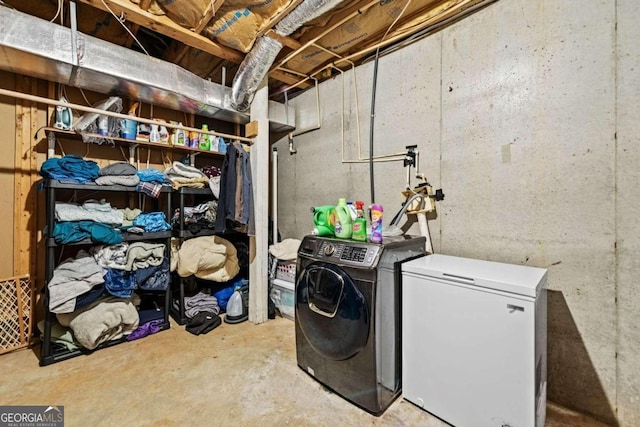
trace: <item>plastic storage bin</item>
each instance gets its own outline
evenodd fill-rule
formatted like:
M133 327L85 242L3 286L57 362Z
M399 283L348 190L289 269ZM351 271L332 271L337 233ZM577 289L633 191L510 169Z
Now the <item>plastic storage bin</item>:
M278 260L277 262L276 273L275 278L281 280L291 282L295 282L296 272L296 260L288 261Z
M295 283L278 279L273 279L272 288L270 294L271 297L282 316L294 321L295 313Z

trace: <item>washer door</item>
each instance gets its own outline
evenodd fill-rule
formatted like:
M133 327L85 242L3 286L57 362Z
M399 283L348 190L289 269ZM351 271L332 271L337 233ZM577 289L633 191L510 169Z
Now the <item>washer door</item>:
M345 360L355 355L364 347L367 342L370 326L370 312L365 297L356 287L354 283L344 270L335 265L322 262L313 262L307 266L300 275L296 284L296 319L305 337L314 350L325 357L335 360Z

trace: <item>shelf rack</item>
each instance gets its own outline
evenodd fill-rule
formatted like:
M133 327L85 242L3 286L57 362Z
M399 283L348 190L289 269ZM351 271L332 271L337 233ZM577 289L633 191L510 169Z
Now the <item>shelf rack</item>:
M73 190L135 193L144 194L136 191L135 187L116 185L104 186L93 183L71 183L47 179L41 182L41 188L45 189L47 227L44 233L46 245L45 270L45 284L43 290L43 302L45 309L43 337L41 341L40 358L40 366L45 366L84 354L90 354L97 350L115 345L126 341L126 337L117 340L113 340L103 343L93 350L82 349L74 350L60 349L51 342L51 331L54 314L48 310L49 302L48 284L52 277L55 267L55 251L57 247L69 246L56 244L50 234L55 220L55 203L57 190ZM127 241L150 240L164 240L168 256L170 256L171 239L172 231L163 232L123 235L123 240ZM169 315L171 296L171 286L164 293L164 317L160 329L165 330L170 328ZM162 188L162 193L167 194L167 211L171 213L171 187ZM89 238L81 241L73 243L73 245L92 244ZM159 295L162 291L144 291L145 294L152 294Z
M215 230L206 228L200 229L195 232L189 229L185 224L184 219L185 196L208 196L213 200L217 200L209 187L201 188L182 187L174 191L178 194L178 204L180 211L180 215L177 229L174 229L174 236L178 238L181 244L186 239L196 237L216 235ZM176 322L181 325L184 325L188 319L185 314L184 302L185 294L185 281L193 278L188 278L178 277L177 284L177 298L173 298L172 293L172 302L170 308L170 313ZM173 303L174 299L177 301L177 309Z

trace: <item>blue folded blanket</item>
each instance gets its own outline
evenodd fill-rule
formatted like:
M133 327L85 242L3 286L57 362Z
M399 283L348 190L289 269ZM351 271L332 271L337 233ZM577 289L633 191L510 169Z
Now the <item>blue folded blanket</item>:
M84 160L82 157L75 155L67 155L61 158L50 158L43 163L40 170L40 175L49 179L56 179L61 181L82 183L94 181L99 175L99 168L96 162Z
M133 226L142 228L147 232L153 232L166 231L171 229L171 226L167 223L165 214L162 212L152 212L150 213L142 213L133 220Z
M70 221L56 222L54 226L52 236L57 244L68 244L77 242L89 238L95 243L101 243L109 245L117 244L122 242L122 236L117 230L106 224L88 220Z

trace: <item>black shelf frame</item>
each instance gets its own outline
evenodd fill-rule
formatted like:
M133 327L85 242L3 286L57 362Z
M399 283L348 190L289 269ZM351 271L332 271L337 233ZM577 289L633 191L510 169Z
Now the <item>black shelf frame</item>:
M178 238L180 244L187 239L196 237L217 235L214 229L206 228L202 228L197 232L193 232L185 225L184 216L185 200L186 196L210 196L212 200L217 200L213 193L209 187L199 188L185 187L181 187L174 191L178 196L179 215L178 228L173 230L174 236ZM188 280L193 280L193 277L179 277L176 273L177 279L177 298L173 298L173 290L172 293L172 299L169 311L170 314L179 325L184 325L189 320L185 313L184 301L185 297L185 282ZM177 309L174 305L175 300L177 303Z
M42 296L45 312L40 351L40 366L44 366L84 354L90 354L100 349L126 342L126 336L118 340L113 340L103 343L93 350L53 351L53 344L51 340L51 330L55 314L49 311L49 299L48 284L52 277L56 265L55 256L56 248L67 245L58 245L51 236L55 217L56 190L70 190L136 193L151 197L145 193L139 192L133 187L119 185L103 186L91 182L83 183L75 183L49 179L46 179L40 183L45 190L46 224L44 235L46 248L45 265L45 283ZM130 234L125 240L129 241L152 240L165 240L167 256L171 256L171 243L172 231L153 233L145 233L141 235ZM166 291L144 291L147 293L164 294L164 316L161 330L170 329L169 314L172 299L171 298L171 283ZM171 187L164 187L160 193L167 194L167 216L170 217L172 210ZM93 243L89 238L69 245L89 245Z
M50 352L50 354L44 358L41 358L40 362L40 366L45 366L83 355L89 355L99 350L127 342L126 335L118 339L107 341L101 344L93 350L83 349L70 350L62 349L58 349ZM168 320L160 324L160 331L170 329L170 324Z
M163 231L161 232L142 233L140 234L123 232L121 233L123 241L128 242L151 240L167 239L172 237L172 231ZM76 245L82 245L101 244L94 242L88 238L75 242L63 244L59 244L55 242L54 238L48 237L46 240L46 247L54 247Z

